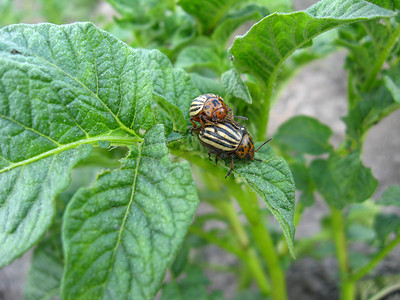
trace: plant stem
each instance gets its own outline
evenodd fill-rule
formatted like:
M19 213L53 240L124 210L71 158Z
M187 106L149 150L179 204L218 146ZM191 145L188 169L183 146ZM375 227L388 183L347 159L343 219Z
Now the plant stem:
M272 238L265 226L261 216L256 194L250 191L246 188L242 190L242 186L230 180L230 189L237 200L242 209L242 210L249 222L250 228L257 246L267 265L269 272L272 286L271 293L272 298L276 300L282 300L287 299L286 286L286 282L283 270L281 269L279 258L276 252Z
M368 300L378 300L382 299L386 296L392 293L392 292L400 290L400 284L396 284L385 288L380 291L375 295Z
M355 272L354 273L350 278L351 280L355 282L363 277L377 265L389 252L400 243L400 234L398 234L398 236L390 242L376 254L372 260L366 265Z
M249 239L241 221L240 220L234 206L233 206L232 202L225 201L221 201L216 205L219 210L227 217L230 222L231 227L235 235L238 240L239 244L242 249L246 254L244 259L250 270L255 278L260 289L264 295L269 295L271 291L269 281L267 276L262 268L262 263L261 263L257 254L251 246L250 248Z
M332 227L335 244L336 248L338 263L341 284L340 289L340 299L345 300L349 300L354 299L355 292L355 288L354 281L349 280L349 274L350 270L348 260L347 244L346 240L343 216L341 211L331 206L330 208L331 212Z
M377 58L373 67L362 87L363 92L364 91L368 91L371 87L377 75L382 68L382 67L386 60L392 48L396 42L400 34L400 26L398 26L394 32L391 35L385 47L382 51Z

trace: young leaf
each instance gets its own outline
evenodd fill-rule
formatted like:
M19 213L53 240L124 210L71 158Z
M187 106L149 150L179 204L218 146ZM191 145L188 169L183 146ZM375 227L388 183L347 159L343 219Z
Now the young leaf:
M352 203L361 202L369 198L374 191L377 185L377 180L371 175L371 170L363 166L360 157L360 153L356 151L344 157L340 157L336 155L332 155L326 160L317 160L313 161L310 167L312 177L317 189L322 195L329 205L331 205L341 210L346 204Z
M156 93L154 93L153 99L158 105L169 117L173 124L173 128L172 127L169 131L173 129L178 131L185 131L187 128L187 118L184 117L181 110L175 105L169 102L167 99L160 95ZM164 124L164 126L168 126L170 122L160 122Z
M49 24L8 26L0 30L0 216L0 266L5 265L34 245L49 227L54 215L53 199L57 194L68 186L71 168L90 153L92 144L105 140L119 144L130 144L143 139L136 134L139 129L148 129L156 122L151 107L152 86L149 75L134 50L109 34L88 23L77 23L72 25L58 26Z
M348 137L354 140L360 145L364 134L374 125L386 116L400 107L400 105L394 102L390 94L385 87L381 86L377 89L369 92L360 94L361 100L357 102L354 108L350 110L347 116L343 118L347 126L347 131Z
M239 73L234 69L232 69L222 74L221 80L227 92L228 93L235 97L242 99L246 102L251 104L252 102L251 96L248 88L241 78Z
M75 195L67 209L63 228L66 263L62 286L64 299L107 299L111 297L115 299L153 299L162 282L166 269L172 262L190 224L198 203L196 191L189 166L186 162L171 164L165 144L163 126L157 125L146 133L144 142L130 148L131 152L122 162L122 168L116 171L106 172L100 175L93 187L79 190Z
M211 0L179 0L178 4L188 13L195 17L199 22L205 33L210 32L224 15L232 6L236 2L242 1L240 0L217 0L219 1Z
M396 102L400 104L400 89L392 79L392 78L387 75L385 75L384 78L384 82L386 87L392 95L394 102Z
M186 119L189 114L189 110L192 100L199 95L199 92L191 80L190 75L179 69L174 69L171 63L163 53L157 50L149 50L141 49L137 52L152 75L154 92L164 97L169 102L179 108Z
M388 206L391 205L400 206L400 185L393 185L386 189L381 198L377 200L377 204Z
M244 36L236 37L232 46L229 51L234 57L234 65L241 72L247 72L259 78L267 87L272 88L279 69L288 56L298 49L306 45L316 36L330 29L357 21L383 17L389 17L394 16L394 12L383 9L364 0L322 0L305 11L300 11L287 14L274 13L266 17L252 27Z
M395 232L396 234L400 234L400 218L398 215L394 214L377 214L375 218L374 224L374 228L379 241L383 244L390 233Z
M226 92L222 84L219 82L213 79L208 77L202 76L196 73L191 73L191 78L193 82L199 91L200 93L198 94L214 93L223 97L225 96Z
M182 50L179 54L175 63L175 67L184 69L189 72L197 68L208 68L215 71L217 74L222 73L224 64L223 62L216 52L214 48L206 46L188 46Z
M223 18L215 29L212 35L212 39L219 43L224 44L227 42L233 32L241 25L246 22L251 21L257 21L269 14L269 10L265 7L260 6L255 4L250 4L239 10L227 15Z
M274 141L277 141L285 146L302 153L306 153L315 155L319 155L331 151L332 147L329 143L329 139L332 134L331 129L314 118L306 116L297 116L292 118L280 126L274 137Z

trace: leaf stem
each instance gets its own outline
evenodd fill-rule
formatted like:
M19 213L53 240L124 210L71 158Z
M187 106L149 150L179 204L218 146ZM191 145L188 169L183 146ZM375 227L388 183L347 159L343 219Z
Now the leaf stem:
M386 60L392 48L400 35L400 26L398 26L394 32L391 35L385 47L382 52L378 56L372 69L364 83L362 87L363 92L364 91L368 91L371 87L378 74Z
M400 243L400 234L398 234L397 237L390 242L375 255L372 260L370 260L368 264L354 272L350 278L350 280L354 281L354 282L362 278L363 277L377 265L382 259L388 255L390 251Z
M217 206L223 214L227 217L230 222L231 227L235 235L238 240L239 244L243 251L245 251L246 255L244 258L247 265L249 269L252 273L260 289L264 295L269 295L271 292L269 281L267 276L264 271L262 267L262 262L260 262L258 255L250 245L249 239L241 221L240 220L238 215L232 202L224 201L220 201Z
M0 174L4 172L8 171L17 167L25 165L50 156L55 155L67 150L81 146L81 145L94 144L100 141L109 141L112 145L125 146L134 144L138 142L142 142L144 139L137 137L130 137L122 136L124 137L116 136L111 136L105 135L81 140L67 144L62 145L59 147L54 148L50 150L25 160L10 164L2 169L0 169Z
M261 216L257 197L255 193L250 191L248 188L242 189L242 186L236 183L232 180L230 180L230 189L237 200L242 210L249 222L250 228L257 246L267 265L271 280L272 287L271 291L272 299L281 300L287 299L286 286L286 282L283 270L281 269L279 258L276 252L272 238L265 226Z
M392 293L392 292L400 290L400 284L396 284L392 285L383 289L380 291L375 295L368 300L378 300L382 299L386 296Z
M223 249L228 252L229 252L242 259L245 259L245 253L242 251L234 247L230 244L224 241L219 238L214 234L207 232L200 228L196 226L192 226L189 228L189 232L197 235L206 240L210 243L212 243Z
M344 221L343 216L341 211L337 209L332 206L330 206L331 213L332 227L338 262L340 278L341 283L340 290L340 299L345 300L350 300L354 299L355 292L355 288L354 281L349 280L349 271L350 273L348 254L347 247L347 243L345 235Z

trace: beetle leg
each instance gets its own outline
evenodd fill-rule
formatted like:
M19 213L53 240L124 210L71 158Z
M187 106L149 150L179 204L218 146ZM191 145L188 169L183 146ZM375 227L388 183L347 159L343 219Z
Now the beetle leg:
M231 168L225 177L225 179L229 176L234 169L234 156L236 155L232 154L231 157Z
M190 122L191 122L195 130L196 127L197 129L197 125L194 123L193 118L190 118Z
M214 127L213 125L214 129L214 132L217 133L217 125L216 127L217 123L214 123Z
M208 157L211 162L211 151L208 152Z
M199 119L202 126L204 129L205 124L204 121L203 117L204 118L203 114L202 117L201 115Z

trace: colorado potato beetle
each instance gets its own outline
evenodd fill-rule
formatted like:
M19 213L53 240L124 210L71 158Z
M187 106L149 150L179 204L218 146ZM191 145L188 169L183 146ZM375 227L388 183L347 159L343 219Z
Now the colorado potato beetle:
M215 125L211 123L206 123L202 131L196 131L202 144L210 149L208 155L216 154L216 164L220 156L231 156L231 168L225 177L226 179L234 169L234 158L237 157L244 159L262 161L259 159L254 158L255 152L259 151L262 146L269 142L273 138L271 138L266 141L255 151L253 139L245 127L240 124L230 120L226 120Z
M228 119L233 120L234 117L232 109L227 106L224 101L222 97L212 93L208 93L199 96L192 101L189 112L190 116L190 120L195 130L198 126L193 122L200 122L203 128L205 125L205 123L209 122L215 125L219 122ZM239 118L246 119L248 118L236 116Z

